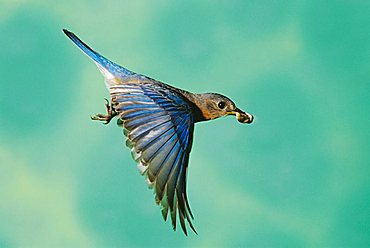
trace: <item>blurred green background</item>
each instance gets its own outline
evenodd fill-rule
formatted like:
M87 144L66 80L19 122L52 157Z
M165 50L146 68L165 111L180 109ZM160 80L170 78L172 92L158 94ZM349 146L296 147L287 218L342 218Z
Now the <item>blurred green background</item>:
M0 0L0 247L271 247L370 247L370 230L369 138L370 70L370 1L364 1L181 1L33 1ZM193 92L220 92L232 98L240 108L256 115L256 121L251 125L242 125L230 117L196 125L194 145L190 160L188 187L189 201L195 216L194 222L199 234L185 237L180 230L173 232L170 223L163 223L159 208L154 203L154 197L137 171L128 149L124 147L122 132L114 123L106 126L90 120L89 115L105 111L103 98L108 96L100 72L61 32L62 28L69 28L95 49L114 61L130 69Z

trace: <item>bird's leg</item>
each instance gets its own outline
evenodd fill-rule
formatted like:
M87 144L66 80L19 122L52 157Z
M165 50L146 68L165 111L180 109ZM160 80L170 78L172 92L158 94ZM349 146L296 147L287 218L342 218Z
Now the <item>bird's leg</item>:
M105 98L106 103L105 103L107 114L97 114L91 117L92 120L104 121L104 124L108 124L111 120L111 119L117 115L117 113L114 108L113 103L108 103L110 102L106 99Z

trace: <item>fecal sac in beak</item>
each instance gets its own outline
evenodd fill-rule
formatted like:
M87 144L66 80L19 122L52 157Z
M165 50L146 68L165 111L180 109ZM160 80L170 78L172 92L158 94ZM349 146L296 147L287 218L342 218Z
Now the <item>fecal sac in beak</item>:
M248 113L244 112L237 108L235 111L235 114L238 121L242 123L246 123L248 124L252 123L254 118L253 115L252 115Z

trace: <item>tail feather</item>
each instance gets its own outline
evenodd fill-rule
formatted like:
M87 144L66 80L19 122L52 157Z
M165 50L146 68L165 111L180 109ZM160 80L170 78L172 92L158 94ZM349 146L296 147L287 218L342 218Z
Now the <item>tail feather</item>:
M132 75L136 74L135 73L109 60L103 56L96 52L86 44L73 33L65 29L63 29L63 31L81 50L90 58L96 63L100 70L104 75L106 78L113 77L126 77Z

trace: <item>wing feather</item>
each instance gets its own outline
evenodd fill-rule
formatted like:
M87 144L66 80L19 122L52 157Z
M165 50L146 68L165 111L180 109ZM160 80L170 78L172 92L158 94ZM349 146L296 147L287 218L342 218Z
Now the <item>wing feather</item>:
M172 226L176 230L176 220L177 212L182 229L187 236L185 221L186 219L192 230L196 232L191 221L192 215L188 202L186 192L186 177L190 150L191 150L194 122L191 107L181 94L154 81L148 82L127 82L120 85L113 85L110 90L112 99L115 105L115 109L119 114L121 122L125 130L125 134L127 138L126 145L132 149L133 158L139 163L138 167L141 173L145 175L149 183L154 187L156 203L161 205L163 217L165 221L169 212L171 217Z

